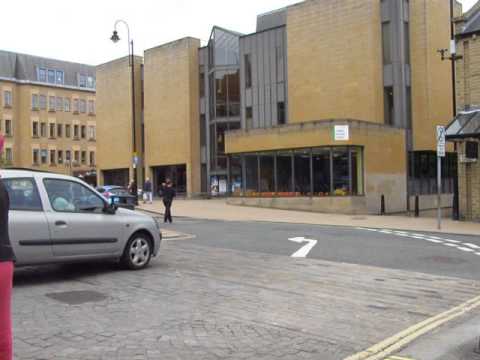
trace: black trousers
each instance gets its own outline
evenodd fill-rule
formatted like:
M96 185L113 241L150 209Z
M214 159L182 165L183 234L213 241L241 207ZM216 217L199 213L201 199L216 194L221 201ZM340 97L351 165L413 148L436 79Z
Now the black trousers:
M172 223L171 209L172 201L173 200L163 200L164 206L165 206L164 219L165 224L167 221L171 223Z

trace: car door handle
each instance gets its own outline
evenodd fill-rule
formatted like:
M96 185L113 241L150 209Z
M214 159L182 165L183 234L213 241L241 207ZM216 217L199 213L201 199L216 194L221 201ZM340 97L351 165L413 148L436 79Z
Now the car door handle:
M62 226L66 226L68 224L64 221L58 220L59 221L55 221L55 226L60 226L58 227Z

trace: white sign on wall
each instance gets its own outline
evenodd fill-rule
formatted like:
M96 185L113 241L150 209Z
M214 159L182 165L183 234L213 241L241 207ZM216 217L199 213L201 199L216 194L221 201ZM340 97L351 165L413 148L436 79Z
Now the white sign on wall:
M349 126L347 125L335 125L334 128L334 140L337 141L348 141L349 139Z

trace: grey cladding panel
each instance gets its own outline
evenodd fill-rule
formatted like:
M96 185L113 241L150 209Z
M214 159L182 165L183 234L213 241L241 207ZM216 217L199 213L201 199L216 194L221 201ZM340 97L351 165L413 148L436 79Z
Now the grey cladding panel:
M263 14L257 16L257 32L263 31L277 27L286 25L286 7L278 10Z
M252 89L245 89L245 63L241 66L242 87L241 91L242 97L242 107L253 105L253 127L269 127L277 125L277 103L285 100L285 67L286 59L285 28L281 27L247 36L241 38L240 43L241 58L244 63L245 54L250 54L252 67ZM246 114L243 110L241 114Z

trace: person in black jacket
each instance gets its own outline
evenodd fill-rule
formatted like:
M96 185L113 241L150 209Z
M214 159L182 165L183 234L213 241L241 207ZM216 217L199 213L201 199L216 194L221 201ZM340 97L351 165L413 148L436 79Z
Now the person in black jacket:
M163 201L165 208L164 217L164 221L165 223L169 222L172 223L171 208L173 200L176 195L175 189L173 187L172 183L169 178L168 180L167 178L165 185L162 190Z
M8 220L10 203L8 193L2 180L0 178L0 359L5 360L11 360L13 356L12 345L13 344L12 335L11 302L14 262L14 254L11 246L9 237Z

